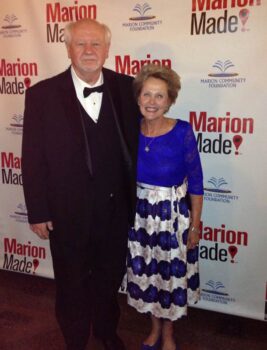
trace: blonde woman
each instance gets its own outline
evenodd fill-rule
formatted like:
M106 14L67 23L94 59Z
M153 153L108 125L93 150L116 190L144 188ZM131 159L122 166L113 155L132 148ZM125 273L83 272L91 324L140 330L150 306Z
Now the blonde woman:
M198 250L200 220L201 216L203 197L203 179L201 163L193 130L188 122L178 119L167 118L165 114L176 100L180 86L180 77L171 69L155 65L146 65L141 70L134 82L134 91L142 116L140 126L137 177L137 205L135 223L129 233L129 246L127 266L128 276L128 303L142 313L150 313L152 325L151 331L142 344L141 350L175 350L179 349L173 334L173 321L177 320L186 315L188 303L196 303L199 297ZM191 208L189 211L189 201Z

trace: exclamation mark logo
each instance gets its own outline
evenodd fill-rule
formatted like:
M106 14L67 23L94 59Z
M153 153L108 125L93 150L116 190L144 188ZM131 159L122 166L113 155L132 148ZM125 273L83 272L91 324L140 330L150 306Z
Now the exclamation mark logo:
M39 260L37 259L33 259L33 273L34 275L39 265Z
M236 155L240 154L239 153L239 151L238 150L243 140L242 136L240 135L235 135L233 138L233 142L236 149L235 154Z
M242 26L241 31L244 32L248 30L248 29L245 28L245 25L248 20L249 16L249 10L247 9L241 9L239 13L239 17L241 21Z
M235 261L234 259L238 251L238 248L236 246L232 245L228 247L228 250L231 256L231 263L234 263Z
M28 77L27 76L24 80L24 84L27 90L30 86L31 84L31 79Z

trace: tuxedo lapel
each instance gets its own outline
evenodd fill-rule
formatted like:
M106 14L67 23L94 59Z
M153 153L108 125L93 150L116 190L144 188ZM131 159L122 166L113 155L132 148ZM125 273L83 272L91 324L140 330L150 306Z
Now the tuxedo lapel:
M105 69L103 69L104 77L104 82L105 88L104 93L106 93L110 103L114 118L115 124L119 137L123 155L129 171L131 171L132 167L132 161L123 132L121 117L122 116L121 105L122 107L121 98L119 87L119 83L115 77L112 80L112 78Z
M72 131L73 136L79 144L83 144L85 148L85 152L86 162L88 169L92 176L92 162L90 150L88 141L86 135L85 128L81 112L81 107L78 99L76 93L72 79L70 69L68 69L63 75L61 83L62 83L60 91L60 95L61 103L64 107L66 118L66 122L68 122Z

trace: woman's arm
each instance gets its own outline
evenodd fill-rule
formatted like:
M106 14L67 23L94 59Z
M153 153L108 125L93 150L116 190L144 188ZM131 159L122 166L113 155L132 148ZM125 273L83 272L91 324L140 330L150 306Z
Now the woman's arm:
M203 195L196 195L190 194L191 206L191 221L189 229L188 239L187 246L188 249L192 249L199 243L200 237L200 225L201 215L203 203Z

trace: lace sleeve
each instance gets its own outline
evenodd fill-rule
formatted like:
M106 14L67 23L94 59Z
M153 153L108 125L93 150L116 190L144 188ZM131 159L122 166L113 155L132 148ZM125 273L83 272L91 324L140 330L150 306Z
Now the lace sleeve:
M184 158L186 166L186 170L188 181L188 192L191 194L195 194L199 195L203 194L203 175L200 157L198 150L197 145L196 139L190 124L188 126L185 132L184 145Z

